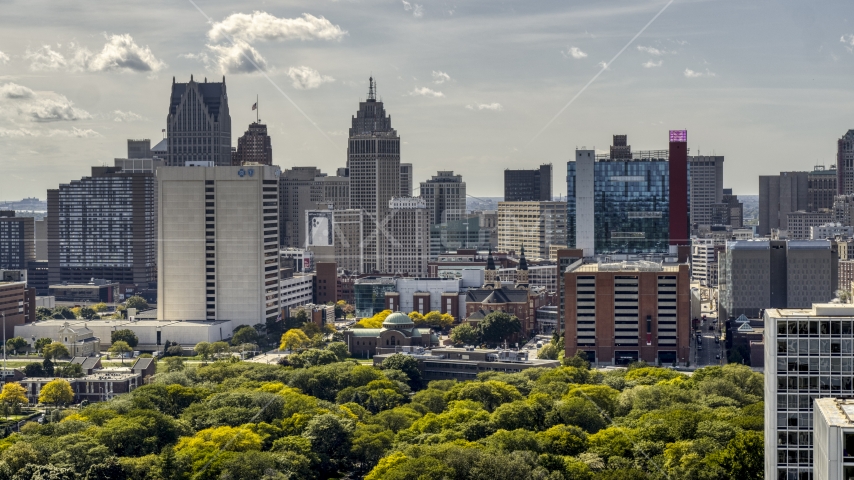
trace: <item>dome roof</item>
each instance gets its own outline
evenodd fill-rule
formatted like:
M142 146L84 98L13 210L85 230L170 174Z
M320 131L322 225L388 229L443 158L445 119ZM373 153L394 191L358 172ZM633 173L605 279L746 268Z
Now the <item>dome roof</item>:
M383 328L410 328L414 327L414 323L409 316L400 312L395 312L390 315L386 318L382 324Z

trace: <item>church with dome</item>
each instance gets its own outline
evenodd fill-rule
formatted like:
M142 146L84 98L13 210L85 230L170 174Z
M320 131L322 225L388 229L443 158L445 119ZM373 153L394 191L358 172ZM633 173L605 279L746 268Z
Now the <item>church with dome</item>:
M376 329L354 328L344 332L345 341L352 356L358 358L370 358L377 354L393 353L401 351L401 347L421 347L428 348L439 345L439 337L431 332L431 328L416 328L409 316L400 312L395 312L388 316L382 323L382 328Z

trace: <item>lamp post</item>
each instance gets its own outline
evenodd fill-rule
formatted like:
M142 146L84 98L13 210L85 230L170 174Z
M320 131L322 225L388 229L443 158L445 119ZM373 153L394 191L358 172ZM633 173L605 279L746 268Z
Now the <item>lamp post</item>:
M6 353L6 317L5 312L0 312L2 316L3 320L3 362L4 360L3 367L3 383L5 386L6 380L7 356Z

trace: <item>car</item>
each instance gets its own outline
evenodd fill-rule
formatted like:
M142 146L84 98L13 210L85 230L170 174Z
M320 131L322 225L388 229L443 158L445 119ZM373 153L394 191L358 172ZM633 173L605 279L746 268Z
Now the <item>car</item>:
M720 354L718 354L714 357L718 360L721 358Z

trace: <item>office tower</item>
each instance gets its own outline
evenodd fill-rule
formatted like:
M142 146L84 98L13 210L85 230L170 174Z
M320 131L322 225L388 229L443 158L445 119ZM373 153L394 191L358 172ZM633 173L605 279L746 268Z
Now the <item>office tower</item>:
M453 171L439 171L437 175L426 181L420 183L420 197L425 200L431 226L437 224L462 219L466 212L466 183L462 181L462 175L454 175Z
M314 279L313 292L314 297L312 301L317 304L324 304L337 301L337 281L338 271L336 262L316 262Z
M631 147L628 143L627 139L627 135L613 135L613 144L611 145L609 150L611 159L620 160L631 160L632 156Z
M611 158L610 154L598 155L592 150L576 150L576 160L567 162L567 246L584 250L584 256L613 253L668 253L670 219L670 196L668 150L639 151L631 152L632 158Z
M400 163L400 197L413 197L413 167L411 163Z
M272 154L271 139L267 132L267 126L258 122L254 122L249 125L248 130L241 136L238 139L236 152L232 159L232 165L238 166L250 163L265 165L272 165Z
M552 164L543 164L537 169L528 170L526 169L505 169L504 174L504 201L552 201Z
M311 202L319 206L334 210L349 209L350 199L350 181L349 177L343 176L329 176L323 175L315 177L311 187Z
M833 213L833 221L844 226L854 226L854 195L839 195L834 198Z
M127 139L127 159L148 158L152 158L150 139L139 139L141 140Z
M585 352L589 361L598 363L623 365L642 360L652 364L663 365L684 364L689 361L690 337L690 274L688 264L662 264L645 261L625 262L618 263L574 263L565 270L565 318L566 358L573 356L580 350Z
M0 270L6 269L11 270L22 270L27 268L27 262L36 260L35 243L34 235L35 231L35 223L33 217L15 217L15 210L0 210Z
M564 249L557 249L557 289L559 296L558 317L556 325L556 331L560 334L565 331L566 319L565 310L566 306L565 289L565 276L564 274L569 266L583 258L583 251L580 249Z
M429 223L429 216L426 204L423 198L402 197L390 199L389 204L389 218L385 225L385 234L381 237L385 244L383 248L384 253L379 262L379 273L407 274L409 276L426 277L428 272L428 260L430 248Z
M365 237L363 230L365 222L362 210L357 209L333 210L334 238L334 260L339 268L350 273L361 273L364 263L364 246L363 241Z
M769 236L772 229L787 230L787 213L801 210L806 211L809 207L808 172L782 172L778 175L764 176L759 176L759 224L757 230L757 236Z
M723 258L719 259L720 269L719 278L720 318L737 317L743 314L752 318L757 318L761 310L767 308L807 308L813 303L827 302L834 298L838 283L838 258L837 247L827 240L806 241L760 240L727 242Z
M668 163L669 169L669 242L670 246L690 244L690 219L688 209L688 172L687 149L687 130L672 130L668 133L670 138Z
M213 162L214 165L225 166L231 165L231 122L224 76L222 82L208 82L206 78L203 83L195 82L191 74L189 83L176 83L174 76L167 120L167 166L184 166L187 161L200 162Z
M849 130L837 143L837 195L850 195L854 194L854 130Z
M821 209L832 209L835 198L837 194L837 173L834 165L827 169L822 165L817 165L814 170L808 173L808 193L809 197L807 211L817 211Z
M47 238L47 218L43 218L40 220L35 220L34 225L35 255L35 259L38 261L47 261L48 257Z
M36 295L43 296L49 295L49 263L46 259L42 260L31 261L27 263L27 287L35 289Z
M93 278L110 280L121 285L123 294L147 290L156 280L158 247L156 179L153 173L128 173L117 167L92 167L91 176L60 185L58 189L48 190L48 206L47 225L49 282L54 285L64 282L75 283L87 283Z
M854 478L854 400L828 397L815 399L814 405L813 478L817 480L843 480Z
M528 257L538 259L549 259L549 250L552 245L566 245L566 219L567 203L552 201L528 202L505 202L498 202L498 250L508 252L512 251L518 253L524 247Z
M306 235L305 212L318 207L312 200L312 189L316 178L324 176L317 167L294 167L284 171L278 179L279 197L279 240L284 247L300 248L305 247Z
M189 167L162 167L157 173L159 199L159 229L161 236L161 247L158 252L158 320L231 320L233 327L263 323L276 319L279 314L279 285L278 192L279 167L270 166Z
M5 317L5 335L8 340L14 337L14 327L26 324L27 308L33 308L28 300L35 300L29 296L26 281L7 281L0 277L0 311Z
M363 210L365 226L362 232L365 236L364 247L364 265L362 271L371 272L378 268L383 257L382 249L385 242L382 232L389 216L389 200L400 195L400 138L391 125L390 115L387 116L382 102L376 100L376 91L372 76L369 81L369 90L367 100L359 103L359 111L352 118L352 125L349 130L348 155L347 165L350 179L350 208Z
M854 359L852 355L852 324L854 309L851 304L815 304L794 310L767 308L764 315L764 344L765 474L765 479L805 479L814 478L820 467L813 471L813 463L825 455L818 450L827 440L826 433L820 430L821 422L813 423L814 405L822 405L818 399L832 397L851 398L854 394Z
M717 259L716 248L721 243L714 239L706 238L693 238L691 249L691 271L692 281L700 282L700 285L711 287L717 285Z
M743 204L738 201L738 197L732 194L732 189L723 189L723 194L720 203L711 204L711 221L710 225L727 225L736 228L743 228Z
M688 161L690 220L692 230L696 228L695 225L714 225L713 205L722 203L723 193L723 172L724 156L689 156Z

